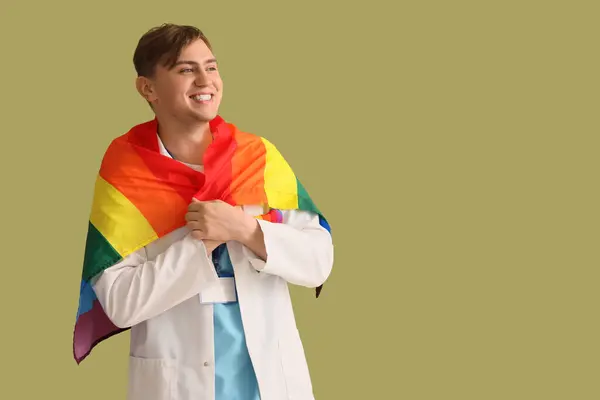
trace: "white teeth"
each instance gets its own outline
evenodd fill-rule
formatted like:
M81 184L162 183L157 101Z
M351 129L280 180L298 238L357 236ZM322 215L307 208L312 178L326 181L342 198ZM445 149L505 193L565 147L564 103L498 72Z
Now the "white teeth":
M202 94L204 95L199 95L193 96L191 97L195 100L203 101L207 101L211 100L212 96L211 94Z

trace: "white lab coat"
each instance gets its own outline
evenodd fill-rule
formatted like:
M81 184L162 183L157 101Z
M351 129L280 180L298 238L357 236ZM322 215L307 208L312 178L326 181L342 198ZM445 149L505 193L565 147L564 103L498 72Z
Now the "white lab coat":
M215 400L213 306L200 301L201 295L219 287L220 280L202 242L193 238L188 228L183 227L152 243L106 270L95 280L94 289L108 317L119 327L131 327L128 400ZM237 293L249 352L255 371L262 400L314 400L312 384L301 340L297 329L287 283L314 288L324 283L331 273L333 262L333 247L330 234L319 224L318 216L304 211L285 211L283 224L258 220L263 232L268 258L266 264L239 242L228 242L227 246L234 270ZM248 214L257 215L263 212L262 207L243 207Z

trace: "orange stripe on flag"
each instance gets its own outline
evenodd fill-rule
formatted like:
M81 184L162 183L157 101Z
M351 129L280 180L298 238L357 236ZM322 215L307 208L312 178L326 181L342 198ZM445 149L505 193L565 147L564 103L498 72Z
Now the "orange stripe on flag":
M232 160L232 193L234 201L238 204L244 203L245 204L251 203L255 205L267 204L267 198L264 189L264 171L266 159L266 153L264 145L258 136L239 131L235 131L235 139L237 143L237 148Z
M100 175L117 190L123 194L133 205L137 207L160 237L172 230L176 224L185 225L184 218L188 205L179 193L167 183L157 179L144 162L140 156L129 143L114 141L107 151L100 170ZM148 193L152 193L152 198L148 198Z

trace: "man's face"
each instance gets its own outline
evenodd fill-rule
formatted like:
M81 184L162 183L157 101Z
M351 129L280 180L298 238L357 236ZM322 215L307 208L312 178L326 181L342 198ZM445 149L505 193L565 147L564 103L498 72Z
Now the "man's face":
M160 65L156 68L155 78L151 80L152 91L147 98L152 104L156 113L170 116L185 121L208 122L217 116L222 96L223 83L220 76L216 60L212 52L202 40L198 39L183 49L175 66L169 69Z

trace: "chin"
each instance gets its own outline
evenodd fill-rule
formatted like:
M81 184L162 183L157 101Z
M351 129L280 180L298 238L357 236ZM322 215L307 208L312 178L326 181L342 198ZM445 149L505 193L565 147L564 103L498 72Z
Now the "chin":
M215 118L218 114L218 112L214 111L216 112L205 113L201 113L195 112L191 114L191 118L199 122L209 122Z

